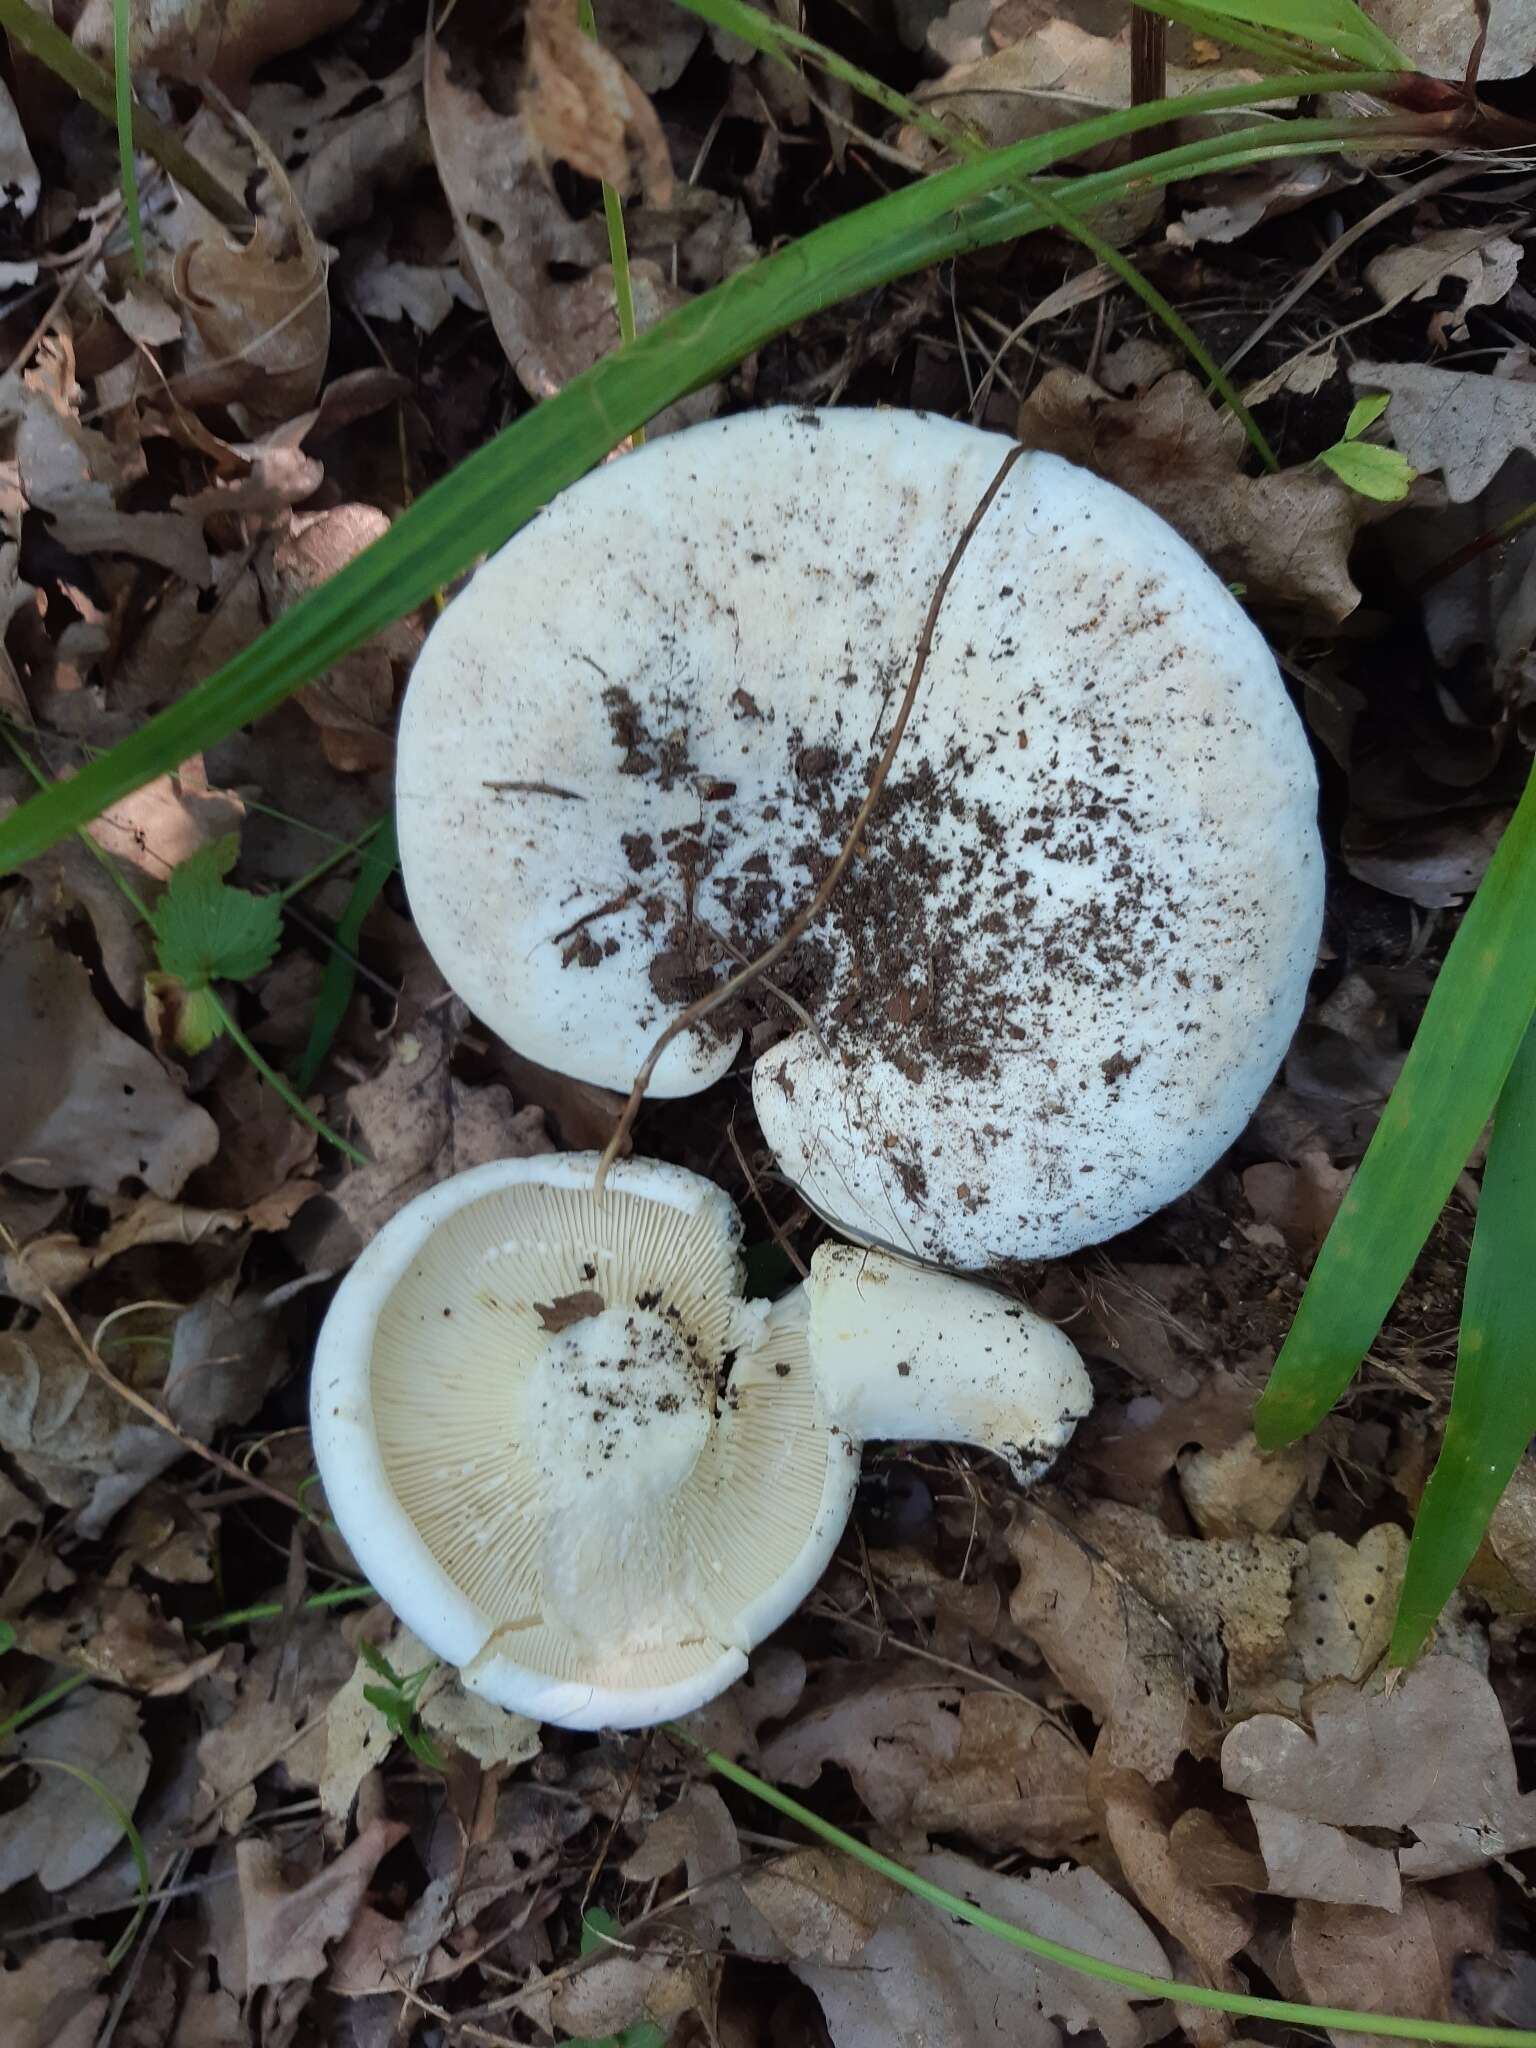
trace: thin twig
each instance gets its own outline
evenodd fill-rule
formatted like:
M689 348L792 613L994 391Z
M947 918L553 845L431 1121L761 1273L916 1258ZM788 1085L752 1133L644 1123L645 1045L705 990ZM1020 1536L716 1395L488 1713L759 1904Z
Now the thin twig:
M308 1521L317 1519L301 1502L247 1470L188 1433L145 1396L116 1375L85 1336L55 1291L32 1275L38 1296L59 1322L86 1365L116 1395L161 1430L173 1437L186 1451L202 1458L244 1487L252 1488ZM5 1224L0 1223L0 1237L13 1255L25 1262L26 1252Z
M967 522L936 585L921 632L913 665L892 730L869 784L866 796L834 862L806 905L759 956L719 986L681 1011L658 1036L638 1073L617 1124L600 1159L593 1183L593 1194L601 1197L608 1172L632 1126L661 1055L673 1040L732 999L791 950L828 905L862 838L876 807L910 717L926 666L940 610L964 553L1024 448L1012 446Z
M809 1279L809 1267L790 1243L782 1228L767 1205L748 1160L736 1134L734 1114L726 1124L726 1136L738 1165L768 1225L774 1241L803 1280Z

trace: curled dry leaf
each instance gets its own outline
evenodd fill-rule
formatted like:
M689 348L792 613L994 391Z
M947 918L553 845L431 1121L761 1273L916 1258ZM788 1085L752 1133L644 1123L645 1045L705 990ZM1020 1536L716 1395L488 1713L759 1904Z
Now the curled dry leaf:
M1140 498L1184 535L1225 579L1243 584L1250 602L1305 609L1333 622L1346 618L1360 602L1347 566L1357 530L1388 510L1347 489L1328 473L1311 464L1251 478L1240 470L1247 443L1238 420L1213 408L1193 374L1168 374L1139 399L1113 400L1091 379L1074 370L1049 370L1019 410L1017 433L1026 446L1044 449L1086 466Z
M1417 1839L1396 1854L1402 1875L1426 1879L1473 1868L1536 1843L1536 1794L1519 1793L1509 1735L1496 1695L1483 1675L1456 1657L1431 1656L1409 1671L1391 1690L1360 1688L1330 1680L1307 1695L1304 1706L1310 1726L1273 1714L1260 1714L1232 1729L1221 1749L1226 1789L1288 1812L1343 1827L1407 1830Z
M299 48L351 18L357 11L361 0L137 0L129 7L130 61L135 70L155 71L199 85L207 78L228 92L244 85L258 67L273 58ZM87 0L74 30L75 45L110 66L113 52L114 0Z
M1193 1881L1174 1854L1170 1839L1171 1807L1168 1813L1155 1788L1136 1772L1114 1771L1105 1773L1097 1785L1110 1845L1139 1902L1194 1956L1208 1982L1238 1988L1227 1966L1251 1938L1257 1921L1251 1907L1230 1893Z
M263 1840L242 1840L235 1849L239 1888L245 1920L246 1982L248 1989L318 1978L327 1968L327 1946L346 1935L361 1909L378 1863L409 1831L402 1823L376 1817L339 1856L295 1880L276 1845Z
M1244 1441L1261 1384L1218 1369L1200 1380L1192 1394L1144 1393L1125 1401L1100 1403L1079 1432L1072 1451L1073 1463L1088 1467L1105 1497L1135 1505L1148 1504L1155 1499L1186 1446L1199 1445L1214 1457Z
M188 325L184 368L175 381L176 396L188 406L238 403L258 423L287 423L311 403L319 389L330 345L330 308L327 281L328 254L306 220L281 162L249 123L231 113L267 176L273 196L273 214L260 216L253 236L242 244L184 193L180 201L188 216L174 260L172 284Z
M46 1942L31 1951L16 1969L0 1968L0 1999L3 2003L11 2048L94 2048L109 2001L107 1993L96 1989L106 1975L105 1952L101 1943L60 1938Z
M1477 808L1449 817L1380 823L1355 815L1346 821L1340 847L1349 872L1372 886L1427 908L1443 908L1462 903L1479 885L1512 813L1507 807Z
M1429 323L1430 339L1440 346L1467 338L1466 314L1477 307L1500 304L1515 283L1523 254L1520 245L1495 229L1453 228L1420 233L1413 241L1381 253L1366 264L1365 277L1387 310L1408 300L1418 301L1434 297L1449 278L1459 281L1464 289L1456 307L1434 313Z
M138 1709L126 1696L85 1685L47 1715L11 1737L15 1756L36 1768L36 1782L22 1805L8 1814L0 1836L0 1891L33 1876L49 1891L62 1891L94 1869L120 1841L124 1831L96 1791L66 1770L46 1768L51 1762L94 1777L122 1811L131 1815L147 1780L151 1754L139 1731Z
M653 106L609 47L584 34L578 24L576 0L530 0L525 31L527 79L520 110L534 142L546 156L560 160L626 194L638 183L648 199L663 205L670 199L673 179L666 139Z
M1350 380L1357 392L1390 392L1393 401L1386 416L1394 443L1416 469L1441 472L1448 496L1455 505L1476 498L1489 486L1508 457L1518 448L1536 452L1536 383L1421 365L1373 363L1351 365Z
M0 946L0 1037L15 1072L27 1075L27 1086L0 1095L0 1165L15 1179L44 1189L83 1186L110 1195L126 1180L137 1179L159 1196L173 1198L194 1170L214 1157L218 1130L208 1113L191 1102L156 1059L109 1021L91 991L86 970L76 959L44 941L16 935Z
M1242 1176L1243 1192L1259 1225L1275 1232L1292 1249L1306 1256L1319 1250L1353 1178L1353 1169L1335 1167L1319 1147L1302 1152L1294 1166L1280 1162L1269 1162L1247 1169Z
M1008 1535L1008 1546L1021 1571L1010 1605L1013 1620L1033 1638L1071 1696L1087 1705L1103 1729L1095 1756L1112 1767L1135 1770L1154 1783L1168 1776L1185 1750L1203 1753L1213 1741L1212 1719L1196 1698L1190 1657L1175 1630L1125 1577L1037 1505L1025 1502Z
M1203 1536L1223 1538L1270 1534L1285 1520L1307 1480L1310 1454L1302 1444L1271 1452L1261 1451L1251 1431L1223 1450L1195 1450L1180 1454L1177 1466L1180 1490L1191 1515Z
M1030 2048L1056 2048L1055 2017L1072 2033L1097 2028L1111 2048L1141 2048L1145 2011L1119 1988L1046 1964L938 1911L925 1902L904 1894L848 1968L797 1961L793 1971L818 1996L835 2048L920 2048L940 2040L949 2048L995 2047L1000 2038ZM1158 1977L1168 1975L1168 1960L1142 1917L1094 1871L1072 1866L1019 1878L987 1870L950 1853L937 1853L915 1859L916 1873L1003 1919L1112 1963Z
M248 1226L275 1229L290 1219L291 1210L274 1219L264 1215L260 1206L251 1213L239 1210L208 1210L145 1196L135 1201L108 1204L118 1212L95 1245L86 1245L69 1232L48 1233L27 1243L19 1255L6 1258L3 1268L6 1289L22 1301L40 1309L46 1307L45 1288L65 1297L115 1258L138 1247L161 1244L217 1251L227 1236Z

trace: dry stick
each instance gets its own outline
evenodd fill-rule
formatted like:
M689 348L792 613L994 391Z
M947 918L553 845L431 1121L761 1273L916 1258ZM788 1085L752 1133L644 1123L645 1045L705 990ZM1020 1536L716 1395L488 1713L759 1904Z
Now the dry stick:
M200 1457L246 1488L253 1488L308 1521L315 1519L314 1513L297 1500L190 1435L145 1396L116 1376L81 1330L55 1291L47 1284L33 1280L39 1297L57 1319L86 1364L116 1395L181 1444L185 1450ZM0 1222L0 1237L13 1255L25 1263L26 1253L9 1229Z
M732 999L782 958L825 910L853 857L876 807L910 717L927 662L940 610L964 553L1016 462L1026 452L1021 445L1010 449L967 522L936 585L921 632L914 662L892 730L869 784L867 794L837 856L807 904L764 952L721 985L680 1012L658 1036L638 1073L617 1124L600 1158L593 1182L593 1195L602 1196L607 1173L630 1131L662 1053L673 1040Z
M1131 20L1131 105L1136 106L1166 98L1166 19L1142 6L1133 6ZM1140 130L1131 137L1131 153L1134 161L1168 147L1169 131L1166 127Z

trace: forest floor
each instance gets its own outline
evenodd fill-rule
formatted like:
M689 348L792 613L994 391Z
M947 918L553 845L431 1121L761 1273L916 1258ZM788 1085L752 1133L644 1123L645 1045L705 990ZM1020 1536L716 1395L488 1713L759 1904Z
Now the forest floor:
M1536 526L1485 542L1536 497L1536 293L1529 165L1472 152L1276 166L1151 198L1116 236L1240 383L1283 463L1265 479L1144 304L1071 242L1043 233L896 283L809 318L688 406L883 403L985 424L1099 469L1188 532L1265 627L1316 747L1329 871L1325 942L1302 1027L1248 1131L1198 1187L1126 1237L1026 1274L1025 1296L1068 1328L1091 1368L1098 1405L1045 1485L1021 1498L998 1462L955 1446L876 1447L832 1569L693 1733L942 1884L1061 1941L1155 1974L1337 2007L1536 2027L1536 1463L1527 1457L1424 1661L1390 1683L1382 1666L1411 1525L1447 1410L1480 1160L1474 1158L1347 1400L1295 1451L1259 1453L1252 1408L1398 1071L1442 959L1527 775L1536 722ZM423 1658L315 1514L305 1392L315 1333L337 1276L412 1195L480 1160L605 1142L618 1099L528 1066L467 1014L424 953L394 874L350 941L357 981L307 1103L364 1156L347 1160L291 1110L227 1033L187 1054L139 909L190 854L237 834L237 884L284 900L277 955L222 996L264 1062L297 1071L362 858L391 804L394 722L425 614L351 653L323 680L0 884L0 2028L8 2048L387 2048L559 2038L777 2048L994 2043L1282 2040L1285 2028L1142 1999L990 1943L808 1839L664 1735L579 1736L488 1709L435 1669L407 1745L362 1648L409 1674ZM17 50L0 123L0 812L140 726L358 552L429 485L616 342L598 187L536 154L519 111L518 13L460 0L428 51L418 8L388 0L274 0L251 12L165 7L144 95L269 226L243 249L141 157L147 269L134 272L110 126ZM659 0L602 0L600 30L656 110L675 182L627 208L642 324L794 236L900 184L924 143L842 89L777 67ZM1127 11L1109 0L849 0L806 23L874 73L1010 140L1128 97ZM754 1256L811 1252L823 1229L771 1169L742 1071L692 1101L644 1107L634 1148L711 1175L740 1203ZM1388 428L1421 474L1402 504L1373 502L1318 465L1363 389L1393 392ZM1378 9L1444 73L1464 64L1477 21L1470 0ZM1495 105L1536 119L1514 8L1495 12L1484 74ZM1174 39L1173 59L1199 78L1230 67L1212 46Z

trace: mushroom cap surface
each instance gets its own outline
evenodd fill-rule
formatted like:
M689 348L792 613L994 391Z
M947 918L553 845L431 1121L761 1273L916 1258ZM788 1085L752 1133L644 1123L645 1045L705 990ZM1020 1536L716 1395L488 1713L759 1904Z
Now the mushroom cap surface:
M482 1165L426 1192L397 1214L365 1249L338 1291L317 1346L310 1405L315 1448L331 1512L372 1585L436 1654L459 1667L466 1686L506 1708L575 1728L637 1726L693 1710L745 1670L747 1650L792 1612L820 1576L844 1526L858 1474L857 1446L824 1420L808 1366L804 1292L772 1307L741 1300L740 1221L728 1197L694 1174L644 1160L616 1164L601 1199L591 1194L596 1155L549 1155Z
M1231 594L1171 527L1111 484L1036 452L1020 459L962 558L942 609L914 712L862 847L819 922L772 977L814 1020L757 1057L753 1096L765 1136L810 1201L848 1232L950 1266L1057 1254L1128 1228L1192 1184L1237 1136L1276 1068L1299 1016L1320 930L1323 876L1312 757L1271 655ZM776 410L699 425L593 471L487 562L430 633L406 695L397 778L401 857L415 919L446 977L491 1027L534 1061L625 1090L669 1018L779 934L841 847L901 699L935 584L1008 446L1002 437L909 412ZM747 1014L717 1014L667 1048L651 1086L663 1097L705 1088L735 1060ZM759 983L753 1013L790 1018Z

